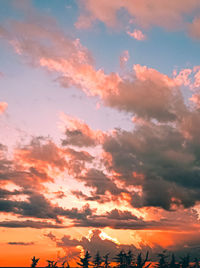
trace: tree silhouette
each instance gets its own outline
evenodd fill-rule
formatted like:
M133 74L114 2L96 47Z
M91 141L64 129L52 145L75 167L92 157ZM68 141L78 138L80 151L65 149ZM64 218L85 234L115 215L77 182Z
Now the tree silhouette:
M176 268L180 265L176 264L176 262L175 255L173 254L172 253L170 264L169 263L169 268Z
M127 253L122 249L113 259L116 264L116 266L111 265L109 261L109 252L101 258L99 251L97 251L92 263L91 265L90 261L91 257L90 253L86 250L84 257L79 257L79 261L76 263L82 268L88 268L92 266L95 268L111 268L109 267L118 268L148 268L152 263L149 262L149 254L148 250L144 259L141 252L139 252L135 261L133 253L130 249ZM169 256L165 249L162 253L156 254L159 258L158 262L153 266L156 268L200 268L199 260L196 257L193 262L190 262L190 255L188 254L180 258L177 263L174 253L171 254L170 260L168 260ZM56 261L47 260L48 264L49 265L45 267L58 268ZM31 266L32 268L37 266L40 259L33 256ZM65 260L60 267L65 268L71 268L67 260Z
M129 267L133 266L133 260L134 262L133 254L131 250L129 250L126 255L126 265Z
M48 260L47 259L48 265L47 267L56 268L57 268L57 262Z
M114 259L117 264L117 267L122 268L126 268L126 252L125 254L124 250L121 250L116 256Z
M35 256L30 260L32 260L31 267L36 267L38 263L39 259L40 258L36 259Z
M94 265L95 268L99 268L101 265L102 261L101 257L99 253L99 252L98 250L93 261Z
M147 252L146 255L145 259L142 259L142 255L140 252L137 257L137 261L136 264L138 268L140 268L144 267L146 263L148 260L149 252ZM149 263L147 267L151 266L150 265Z
M78 265L84 268L88 268L90 264L89 262L91 257L88 251L86 251L85 256L83 258L79 257L80 261L76 263L78 264Z
M159 259L160 258L158 263L157 266L159 268L167 268L168 266L167 258L170 256L166 255L166 250L162 251L164 252L158 254Z
M70 268L70 266L67 260L65 260L62 264L62 268L65 268L65 263L67 263L67 264L66 268Z
M200 268L198 259L196 258L194 259L195 265L194 263L194 268Z
M103 258L104 268L108 268L110 264L110 263L108 258L110 253L107 253L107 254L103 256Z
M186 268L189 267L190 261L190 257L188 253L185 257L181 257L181 259L180 263L182 267L182 268Z

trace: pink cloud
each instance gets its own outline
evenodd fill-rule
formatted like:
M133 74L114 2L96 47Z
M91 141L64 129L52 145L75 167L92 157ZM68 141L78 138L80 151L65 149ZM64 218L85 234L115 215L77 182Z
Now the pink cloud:
M189 29L189 34L193 37L199 39L200 37L200 17L196 17L191 24L190 23L188 27Z
M102 143L106 135L103 131L99 130L94 130L89 127L85 122L77 118L61 113L60 117L62 122L62 128L64 128L65 129L66 139L63 140L63 145L72 144L72 145L81 146L94 146Z
M128 79L123 78L117 73L112 73L106 74L103 68L97 69L94 66L92 57L90 52L82 45L78 39L73 40L66 36L53 24L51 28L46 28L45 25L38 21L34 22L12 22L2 33L3 37L13 45L15 50L17 45L17 52L28 59L34 66L42 67L50 71L58 73L57 81L64 87L75 86L86 93L89 96L97 96L101 99L103 104L123 111L130 112L135 116L147 118L154 118L160 121L173 120L177 117L177 113L180 113L184 108L183 100L181 98L181 93L173 79L161 73L154 69L139 65L134 65L133 72L129 75ZM114 4L107 10L107 2L103 2L99 2L99 7L104 3L106 12L112 12L116 5ZM128 61L128 53L124 52L121 59L121 63ZM121 1L115 2L121 5Z
M191 84L191 80L189 76L191 75L192 71L191 69L185 69L181 70L177 75L176 72L174 72L175 76L174 80L177 85L182 86L180 85L189 86Z
M133 67L133 69L135 73L137 79L141 81L144 81L151 80L166 86L170 87L174 87L175 85L173 79L168 76L161 73L155 69L151 68L149 68L146 66L142 66L138 64L135 64Z
M198 0L180 0L174 1L162 0L164 1L156 0L131 0L123 1L123 0L99 1L87 0L81 3L80 7L82 12L77 22L86 20L88 25L92 25L88 22L89 18L91 21L98 20L104 23L109 27L114 27L119 26L120 22L117 17L117 13L122 9L124 9L128 12L129 16L126 23L129 24L130 20L140 27L145 28L156 26L162 27L169 30L179 29L183 28L187 29L185 15L189 15L200 8L200 4ZM198 22L194 22L196 31L198 28Z
M200 66L196 66L198 67L193 70L197 72L195 74L194 77L195 81L194 82L194 88L200 88Z
M8 106L9 105L5 102L0 102L0 115L4 113Z
M103 101L105 105L117 108L117 109L132 112L143 116L154 117L155 115L157 119L159 114L159 120L167 120L160 117L171 114L170 119L174 118L175 114L178 109L182 110L184 106L181 100L181 96L177 89L175 89L176 85L173 79L161 73L154 69L139 65L133 65L134 72L132 75L132 80L123 80L117 73L105 74L103 69L95 70L93 66L86 64L79 65L79 64L72 65L69 59L54 59L50 58L48 59L42 58L40 61L40 65L52 71L55 71L61 74L59 81L61 85L67 87L69 82L83 90L87 95L94 96L99 96ZM175 106L173 106L173 101L177 102ZM144 96L149 96L149 97L144 100ZM179 98L178 102L174 99ZM180 107L176 105L179 103ZM135 73L135 79L133 78Z
M174 78L173 78L176 85L179 86L183 86L187 87L193 91L198 89L199 87L200 89L200 66L194 66L191 70L190 68L182 69L178 74L176 70L174 70L173 74Z
M127 34L132 37L139 41L142 41L146 39L146 37L142 32L142 31L135 29L133 32L127 31Z
M125 51L123 51L120 57L120 67L123 68L125 66L129 59L129 53L126 49Z
M88 16L80 15L76 23L75 22L75 27L78 29L87 29L91 27L92 25L92 20L91 16Z
M191 98L189 100L193 102L197 108L200 108L200 95L198 94L193 94Z
M70 60L66 59L58 59L46 58L42 57L39 62L41 66L45 67L49 70L59 72L63 77L58 81L64 86L75 85L82 89L87 94L93 96L99 96L103 98L112 93L116 93L117 89L116 88L119 81L121 80L118 74L112 73L110 75L106 75L102 69L96 70L91 65L87 64L72 64Z

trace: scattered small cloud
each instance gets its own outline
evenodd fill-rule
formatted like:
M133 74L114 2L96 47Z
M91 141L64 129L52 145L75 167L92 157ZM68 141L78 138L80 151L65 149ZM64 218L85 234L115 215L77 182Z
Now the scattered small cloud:
M4 113L8 106L9 105L5 102L0 102L0 115Z
M143 34L141 30L139 30L135 29L133 32L127 31L127 34L132 37L139 41L144 41L146 39L146 35Z

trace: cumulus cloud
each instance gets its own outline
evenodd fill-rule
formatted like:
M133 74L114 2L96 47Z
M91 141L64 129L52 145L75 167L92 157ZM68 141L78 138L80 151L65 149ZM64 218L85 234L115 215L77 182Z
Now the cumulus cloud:
M142 190L133 193L132 200L132 204L137 207L146 206L159 206L169 210L173 204L188 207L193 206L199 199L199 170L196 161L198 161L199 155L197 147L198 145L198 131L195 127L197 123L193 125L194 120L198 120L199 115L190 115L187 122L187 116L178 130L173 126L166 125L146 124L139 125L133 132L123 131L117 131L115 135L107 138L103 146L104 150L110 154L112 161L108 163L108 168L113 170L119 174L119 178L129 185L141 186ZM192 135L190 139L185 139L186 131ZM193 146L197 146L195 150ZM137 175L142 174L143 176Z
M101 171L93 168L88 170L87 170L84 175L80 176L76 179L83 181L85 184L85 186L91 187L96 190L95 191L93 194L95 196L101 195L105 195L106 191L110 192L113 195L118 195L123 192L126 192L126 190L118 187L117 186L114 182Z
M64 249L66 253L75 253L69 257L74 257L80 254L80 250L77 252L77 248L81 247L89 251L93 258L98 250L101 256L103 256L109 253L109 259L112 260L120 250L127 252L130 250L136 255L141 252L145 255L148 250L150 257L152 261L157 259L158 253L163 251L165 248L159 245L160 244L155 244L151 247L146 245L141 242L139 247L137 247L133 244L121 244L114 238L110 237L103 231L99 229L93 229L89 231L89 235L85 237L83 236L80 240L72 238L68 235L64 235L61 239L56 238L55 236L50 233L49 238L56 242L56 245ZM192 248L192 258L198 253L198 245L199 239L193 234L185 233L177 234L175 231L174 235L175 239L179 240L179 242L175 247L175 245L168 247L168 250L173 252L179 257L183 256L183 254L188 254ZM148 240L148 234L145 232L146 239ZM160 233L155 235L161 236ZM154 236L151 233L150 236ZM185 248L182 248L184 244Z
M61 239L56 241L57 246L62 248L67 251L70 247L72 249L78 247L76 246L80 246L84 248L84 250L88 250L91 254L94 257L98 249L102 256L108 253L110 253L110 258L114 257L115 254L123 247L121 246L117 243L108 238L102 239L101 236L101 230L97 229L93 229L90 234L89 237L84 237L83 236L81 240L76 239L72 239L70 236L66 235L61 238ZM76 252L77 256L80 252ZM132 247L135 249L134 245ZM129 244L129 248L131 247Z

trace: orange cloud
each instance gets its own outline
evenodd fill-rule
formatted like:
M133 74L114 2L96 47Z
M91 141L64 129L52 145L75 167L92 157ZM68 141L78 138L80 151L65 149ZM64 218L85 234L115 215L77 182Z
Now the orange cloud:
M3 114L7 108L8 106L9 105L5 102L0 102L0 114Z
M85 122L77 118L61 113L60 116L62 122L62 126L60 127L64 128L66 136L66 139L63 139L63 145L72 144L70 145L85 146L94 146L102 143L106 135L103 131L99 130L94 130L89 127Z
M193 102L197 108L200 108L200 95L198 94L193 94L191 98L189 100Z
M110 94L117 92L117 85L121 79L118 74L112 73L110 75L106 75L102 69L96 70L91 65L87 64L71 64L70 60L66 59L56 59L56 60L49 58L41 58L39 62L41 66L45 67L50 70L58 72L64 76L57 80L64 86L75 85L83 89L88 95L95 96L99 96L103 98Z

